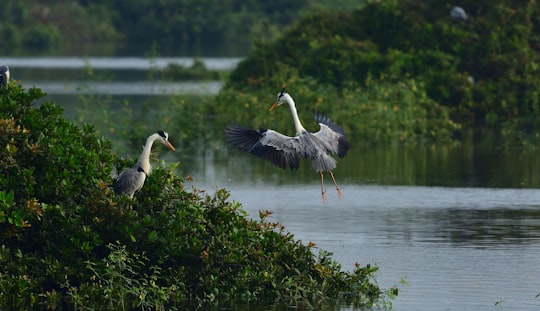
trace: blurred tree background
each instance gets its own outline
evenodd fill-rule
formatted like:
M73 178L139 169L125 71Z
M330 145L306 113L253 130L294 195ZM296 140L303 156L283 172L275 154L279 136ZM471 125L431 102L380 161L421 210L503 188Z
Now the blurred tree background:
M69 1L5 0L0 15L1 54L19 56L24 54L113 56L138 55L243 56L247 57L230 76L217 100L224 105L210 105L207 115L218 115L219 130L234 119L256 126L286 122L261 118L273 118L250 107L264 103L285 85L299 102L313 103L338 120L353 137L365 142L449 141L461 138L468 129L496 131L508 142L534 145L540 141L540 44L540 5L534 0L510 1L462 0L458 3L442 0L423 1L401 0L331 1L327 0L271 1L208 0L128 1L83 0ZM452 19L450 12L454 4L463 7L469 18L461 20ZM226 105L240 100L242 105Z
M26 54L45 53L66 55L96 53L123 54L140 54L146 52L152 47L159 47L159 52L189 55L202 55L208 50L214 52L218 51L235 56L246 56L255 40L270 40L277 37L283 29L292 24L302 16L315 11L340 10L351 10L360 6L365 1L339 0L300 0L294 1L274 0L270 1L252 0L170 0L162 1L144 0L138 1L74 0L3 0L0 15L0 34L3 40L0 46L0 52L4 54Z
M365 142L442 141L459 138L470 129L495 132L508 144L536 145L540 140L540 27L540 5L533 0L510 1L459 1L469 16L465 19L453 19L450 13L455 3L444 0L423 1L402 0L370 1L360 9L349 12L322 12L310 14L288 29L276 40L258 45L244 62L233 72L220 96L222 103L241 96L258 98L270 92L276 93L284 85L303 102L309 102L317 108L321 106L345 127L346 131ZM247 110L237 112L244 120L264 124ZM227 113L217 105L215 115L227 117Z

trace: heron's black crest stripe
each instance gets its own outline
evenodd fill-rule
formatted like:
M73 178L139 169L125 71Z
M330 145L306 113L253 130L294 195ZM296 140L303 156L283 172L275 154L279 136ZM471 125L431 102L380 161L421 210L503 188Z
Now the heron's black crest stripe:
M165 132L161 130L157 130L159 131L157 132L161 137L166 138L167 138L167 136Z
M280 93L279 97L282 97L285 93L286 92L285 89L284 87Z

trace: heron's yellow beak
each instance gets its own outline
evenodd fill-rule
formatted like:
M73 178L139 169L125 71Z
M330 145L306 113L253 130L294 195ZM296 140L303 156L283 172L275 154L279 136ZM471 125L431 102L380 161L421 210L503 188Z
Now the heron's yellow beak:
M173 151L175 151L175 149L173 145L167 140L166 139L165 144L166 146Z
M269 111L271 111L277 107L278 105L279 107L279 101L276 101L269 109Z

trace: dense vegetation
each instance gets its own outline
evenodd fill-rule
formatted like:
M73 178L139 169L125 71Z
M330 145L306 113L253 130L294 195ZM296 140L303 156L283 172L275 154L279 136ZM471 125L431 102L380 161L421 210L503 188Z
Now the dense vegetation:
M113 156L110 141L95 136L91 126L77 127L61 117L62 110L52 102L34 104L44 94L38 89L24 90L13 81L0 92L0 310L56 309L181 309L228 303L280 303L300 305L348 302L360 305L389 302L384 298L396 294L397 289L381 292L373 277L378 267L357 265L352 272L345 272L324 250L315 254L312 243L305 245L298 241L279 224L269 221L270 211L260 211L260 220L249 220L239 204L228 200L229 194L226 190L217 190L213 195L194 189L187 191L182 180L173 173L173 167L156 167L140 193L131 201L125 196L115 196L109 188L113 168L120 169L134 162Z
M450 17L451 3L441 0L420 3L412 0L369 1L363 6L353 1L298 1L293 4L280 1L227 1L216 3L180 0L163 2L147 1L134 3L122 1L54 1L46 3L30 0L22 4L18 1L7 0L0 13L3 42L0 49L7 53L55 47L67 52L69 44L78 45L112 42L116 45L140 44L158 54L172 46L182 46L199 56L210 45L232 45L244 54L257 42L248 58L232 73L227 85L216 101L199 113L218 117L215 128L221 129L232 121L254 126L270 126L283 130L291 127L285 112L264 113L274 96L284 85L297 101L300 114L307 127L312 126L310 112L311 108L319 109L344 126L355 143L436 142L449 142L471 129L497 131L508 142L535 145L540 139L539 127L540 77L539 73L540 5L532 0L509 1L464 0L459 3L468 13L469 19L457 22ZM173 63L162 75L167 78L178 79L209 77L224 77L199 67L178 69ZM329 11L328 8L344 8L342 12ZM178 48L176 54L186 52Z
M0 34L3 41L0 47L0 52L13 55L23 53L47 52L56 54L73 53L85 54L98 52L106 55L137 51L144 53L154 46L161 52L172 52L176 54L194 54L199 56L208 50L214 53L221 50L228 54L244 56L256 39L268 39L276 37L283 28L291 24L301 15L316 10L352 8L358 6L358 1L350 0L310 0L284 1L248 0L200 1L201 0L137 1L79 0L75 1L61 0L48 1L32 0L3 0L0 12Z
M540 140L540 65L540 4L536 1L488 1L464 0L459 3L468 13L470 18L464 21L453 20L450 16L451 6L445 1L384 0L371 2L359 11L340 13L321 13L308 16L285 32L278 40L260 44L246 60L232 73L225 89L220 95L219 102L239 102L233 114L228 106L216 106L216 115L229 119L231 114L237 116L238 121L255 125L277 124L281 128L290 127L290 120L280 113L273 119L263 111L262 101L269 103L284 85L298 102L300 111L308 121L311 108L321 109L341 124L360 141L368 142L429 141L446 141L459 136L462 130L474 128L496 130L511 141L529 142ZM224 125L231 120L222 120Z

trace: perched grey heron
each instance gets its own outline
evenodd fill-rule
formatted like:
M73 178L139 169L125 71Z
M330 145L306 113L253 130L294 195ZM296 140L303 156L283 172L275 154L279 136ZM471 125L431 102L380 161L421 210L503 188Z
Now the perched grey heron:
M263 158L283 169L289 168L294 169L299 168L299 158L304 157L312 160L312 166L315 171L319 172L321 180L322 201L327 202L323 173L328 171L338 192L338 196L341 200L342 193L335 179L332 171L336 166L336 161L331 155L345 156L350 146L343 129L323 114L314 111L314 119L320 126L320 131L313 133L309 132L305 129L300 121L293 98L284 89L277 95L277 101L270 107L269 112L285 103L289 105L292 115L297 135L290 137L270 129L262 129L256 130L248 129L236 124L229 126L226 130L226 139L233 145L242 150Z
M138 161L135 165L124 172L120 175L114 186L114 190L116 194L125 194L132 198L136 192L142 188L146 178L150 174L151 168L150 159L150 154L153 143L157 140L159 141L173 151L175 151L174 146L168 141L168 133L160 130L158 132L151 135L147 138L146 143L141 154L140 155Z
M466 21L468 18L468 16L463 8L459 6L455 6L451 8L450 15L453 20L460 21Z
M7 65L1 65L0 68L0 87L3 87L7 85L9 81L10 75L9 69Z

